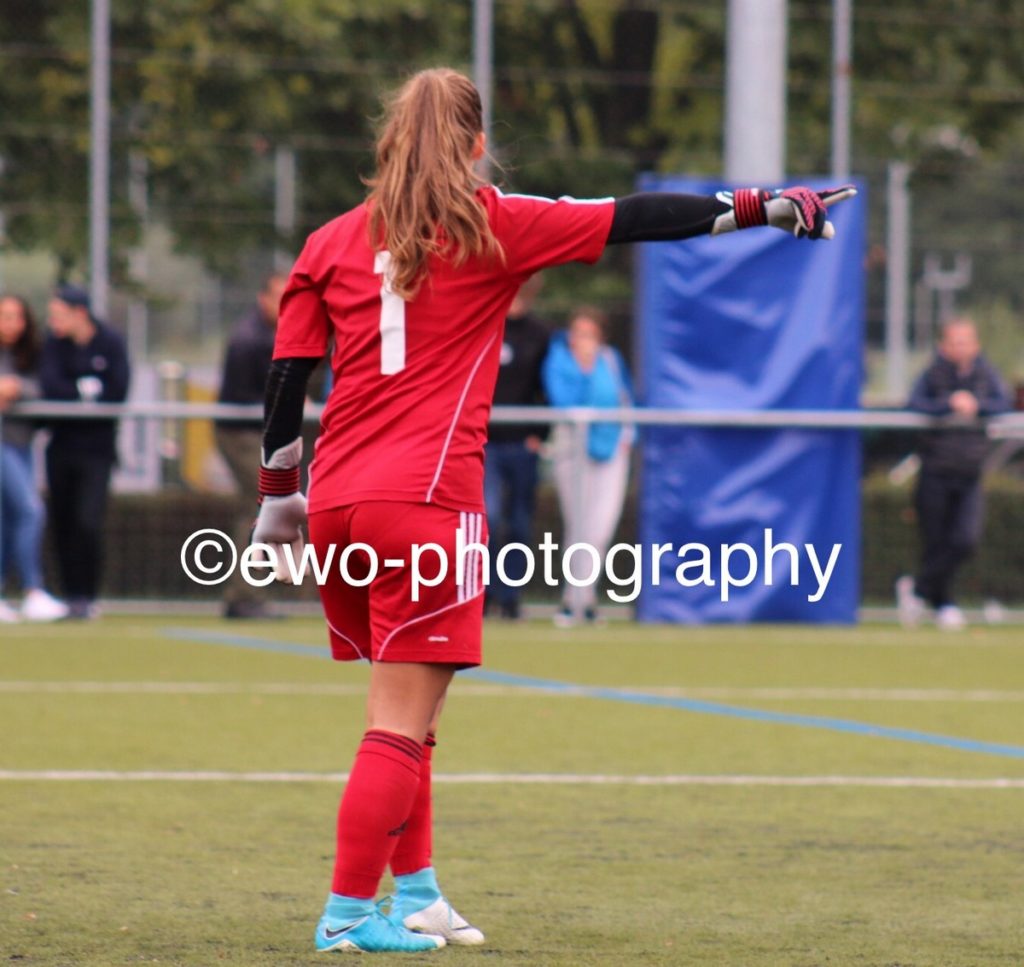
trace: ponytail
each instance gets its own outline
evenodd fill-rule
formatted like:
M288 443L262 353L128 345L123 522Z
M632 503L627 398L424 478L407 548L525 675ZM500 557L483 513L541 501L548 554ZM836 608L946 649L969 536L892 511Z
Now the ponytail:
M474 148L482 128L482 111L479 93L468 78L450 69L433 69L415 74L391 100L377 145L377 172L369 183L369 227L371 247L391 253L391 289L405 300L414 298L426 274L429 258L442 255L458 266L474 255L501 259L503 254L476 193L486 182L474 171Z

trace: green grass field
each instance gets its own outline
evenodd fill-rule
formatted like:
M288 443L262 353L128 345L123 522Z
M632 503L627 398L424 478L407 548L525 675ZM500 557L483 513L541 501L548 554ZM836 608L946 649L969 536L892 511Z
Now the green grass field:
M407 957L377 956L373 963L540 965L741 965L745 967L974 967L1024 964L1024 631L981 627L956 636L884 628L650 628L623 624L568 632L533 623L487 626L485 675L456 679L436 755L437 867L450 898L489 935L486 947ZM366 669L328 662L320 622L306 620L249 624L169 617L108 618L87 626L7 627L0 634L0 960L17 965L284 965L324 963L312 948L312 932L328 888L339 783L361 733Z

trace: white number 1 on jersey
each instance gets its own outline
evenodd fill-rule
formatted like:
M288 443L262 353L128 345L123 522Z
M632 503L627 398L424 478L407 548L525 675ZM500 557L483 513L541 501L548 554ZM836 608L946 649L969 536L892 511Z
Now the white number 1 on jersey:
M406 324L405 315L406 301L392 291L391 253L386 250L375 253L374 272L382 276L380 295L381 301L380 331L381 335L381 372L385 375L391 375L402 371L406 364Z

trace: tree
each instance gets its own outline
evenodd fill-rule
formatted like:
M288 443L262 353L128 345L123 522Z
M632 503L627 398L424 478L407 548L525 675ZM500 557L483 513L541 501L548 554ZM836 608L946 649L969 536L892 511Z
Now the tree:
M444 63L465 67L470 60L471 4L462 0L177 0L113 1L113 266L119 285L129 280L123 255L137 237L138 225L127 199L128 154L141 151L148 161L151 217L169 227L178 245L221 273L236 270L244 252L297 247L304 233L363 197L379 95L413 68ZM494 144L508 184L521 191L592 196L629 192L639 172L655 170L714 175L721 165L725 5L695 0L526 0L497 4ZM854 9L854 166L879 185L887 158L910 153L931 182L971 195L970 164L1010 164L1024 87L1024 18L1013 0L858 0ZM87 5L45 0L8 0L0 9L0 196L11 246L52 249L65 271L84 268L86 241L89 23ZM826 171L829 151L830 4L790 0L788 159L794 175ZM295 238L277 239L272 221L273 155L278 144L297 150L301 214ZM588 276L588 292L628 300L628 266L620 255L605 276ZM925 145L936 129L952 129L977 147L976 159L939 156ZM967 211L964 232L984 230Z

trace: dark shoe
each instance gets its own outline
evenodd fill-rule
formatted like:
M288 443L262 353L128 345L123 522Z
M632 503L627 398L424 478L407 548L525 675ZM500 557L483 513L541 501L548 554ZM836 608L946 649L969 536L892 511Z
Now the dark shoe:
M62 620L93 620L98 617L99 613L98 609L93 601L86 599L72 599L67 602L67 612Z
M518 601L511 601L507 602L503 602L500 607L500 616L503 620L512 621L519 621L521 617L520 605Z

